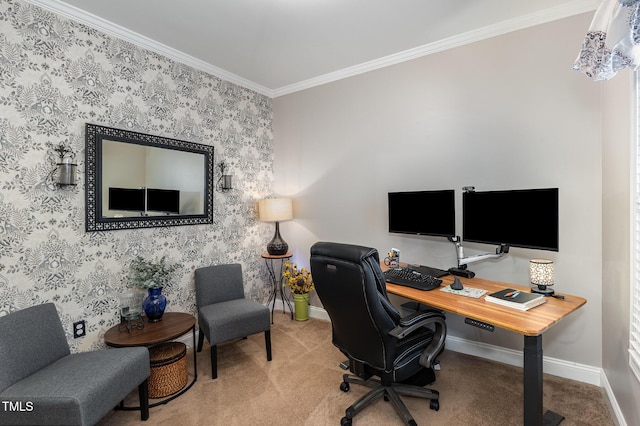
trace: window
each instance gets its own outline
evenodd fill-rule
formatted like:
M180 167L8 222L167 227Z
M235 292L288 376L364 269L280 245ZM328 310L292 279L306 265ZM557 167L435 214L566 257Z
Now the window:
M635 159L635 175L633 191L633 195L634 199L632 216L633 220L632 276L631 291L630 326L630 338L629 351L630 367L639 381L640 379L640 156L639 158L640 148L640 72L636 72L635 91L635 115L636 119L635 124L635 147L633 155Z

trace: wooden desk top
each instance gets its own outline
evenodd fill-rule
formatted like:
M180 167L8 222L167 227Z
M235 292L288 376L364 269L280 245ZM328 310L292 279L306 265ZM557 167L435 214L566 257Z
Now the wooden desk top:
M547 302L527 311L522 311L485 301L483 296L477 299L445 292L436 289L429 291L424 291L402 286L386 283L387 292L420 302L439 309L488 323L504 329L528 336L538 336L577 309L586 304L586 299L580 297L563 294L564 300L551 297L547 297ZM464 286L468 287L488 290L488 294L507 288L511 288L525 292L530 292L530 287L501 282L492 281L475 277L471 279L458 277ZM451 284L454 280L454 276L449 275L442 278L441 288ZM383 270L389 268L382 265Z
M104 336L104 340L107 345L114 347L149 346L177 338L190 330L195 326L196 319L192 314L177 312L165 312L162 317L162 320L154 323L148 323L145 316L144 329L133 329L130 333L126 331L119 331L119 325L115 325L106 332Z

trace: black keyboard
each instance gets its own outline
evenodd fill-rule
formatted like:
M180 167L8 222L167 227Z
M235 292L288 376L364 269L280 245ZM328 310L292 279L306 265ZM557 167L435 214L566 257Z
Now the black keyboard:
M409 287L421 290L432 290L438 288L442 282L442 280L433 276L420 273L418 271L406 268L396 268L384 271L385 280L390 283Z

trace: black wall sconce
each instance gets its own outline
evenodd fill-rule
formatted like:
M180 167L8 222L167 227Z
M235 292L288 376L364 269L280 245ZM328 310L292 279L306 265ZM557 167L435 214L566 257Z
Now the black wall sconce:
M77 164L74 162L75 158L75 153L68 147L61 143L53 149L58 153L59 158L55 168L51 171L50 176L53 180L54 184L60 187L76 186L77 184L76 180L77 172Z
M221 162L219 165L220 169L220 177L217 182L216 189L220 192L227 192L233 189L232 186L232 175L225 174L225 163Z

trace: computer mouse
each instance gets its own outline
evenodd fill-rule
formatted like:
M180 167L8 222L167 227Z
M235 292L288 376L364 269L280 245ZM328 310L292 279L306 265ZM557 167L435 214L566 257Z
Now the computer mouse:
M464 288L458 277L455 277L454 281L450 286L452 289L457 290L461 290Z

